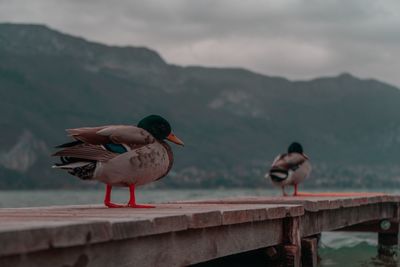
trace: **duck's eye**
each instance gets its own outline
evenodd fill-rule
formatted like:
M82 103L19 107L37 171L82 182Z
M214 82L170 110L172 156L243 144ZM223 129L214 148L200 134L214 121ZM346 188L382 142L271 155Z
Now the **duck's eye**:
M167 129L168 128L164 125L161 125L161 129L162 131L166 131Z
M158 126L158 128L161 133L166 133L166 135L169 131L168 127L166 125L162 124Z

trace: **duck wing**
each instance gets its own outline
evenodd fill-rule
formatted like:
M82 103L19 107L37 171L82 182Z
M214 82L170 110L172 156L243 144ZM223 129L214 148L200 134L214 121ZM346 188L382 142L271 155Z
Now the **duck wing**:
M286 165L286 169L294 171L297 170L302 164L308 160L308 158L304 155L300 153L288 153L283 159L283 164Z
M86 143L82 143L72 146L63 148L52 155L53 156L73 158L94 161L106 161L115 157L117 154L107 150L103 147L99 145L95 145ZM69 163L70 159L66 162Z
M144 145L152 143L155 141L154 137L149 133L143 129L135 126L123 125L113 125L109 126L93 127L88 127L71 129L67 129L68 134L75 139L80 141L94 145L101 145L111 143L133 145Z
M113 158L118 155L127 151L125 145L133 149L155 142L154 138L151 134L144 130L135 126L121 125L109 125L111 126L87 127L71 129L66 129L69 135L77 141L75 141L58 146L61 150L57 151L53 156L65 157L98 161L106 161Z
M278 156L274 161L271 167L271 170L275 169L287 170L287 171L291 170L294 171L298 169L304 162L308 160L307 156L303 154L297 153L289 153L287 154L283 154Z

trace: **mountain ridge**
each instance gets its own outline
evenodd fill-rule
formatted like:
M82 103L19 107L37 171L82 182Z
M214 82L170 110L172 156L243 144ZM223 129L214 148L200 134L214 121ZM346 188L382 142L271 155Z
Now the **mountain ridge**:
M385 84L399 89L397 86L387 83L381 81L373 78L361 78L354 75L349 72L342 72L335 75L330 75L306 79L289 79L285 77L281 76L273 76L269 75L259 72L241 67L222 67L214 66L188 65L182 66L172 63L167 63L163 57L156 51L147 47L143 46L121 45L117 45L105 44L90 40L83 37L79 37L62 31L56 30L44 24L26 23L12 23L4 22L0 23L0 27L7 27L16 28L23 27L34 28L40 30L44 30L50 33L55 33L61 36L69 38L85 43L96 46L100 46L111 49L129 49L135 50L137 49L145 51L155 55L164 63L173 66L190 69L194 68L197 69L220 70L241 71L250 73L254 75L259 75L270 78L274 78L292 82L309 82L314 80L334 78L339 78L342 76L348 76L362 80L370 80Z

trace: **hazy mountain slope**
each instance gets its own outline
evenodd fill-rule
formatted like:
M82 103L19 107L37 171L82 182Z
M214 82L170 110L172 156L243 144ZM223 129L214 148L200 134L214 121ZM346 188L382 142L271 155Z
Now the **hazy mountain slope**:
M303 142L316 167L313 177L307 185L390 185L397 184L400 141L400 91L395 87L373 80L362 80L348 74L308 81L294 82L281 78L264 76L242 69L234 69L195 67L182 67L168 64L155 52L146 48L126 47L110 47L60 33L43 26L31 25L0 24L0 104L2 137L0 141L0 188L15 187L51 187L84 185L74 178L50 169L52 146L65 141L64 128L115 123L135 123L142 117L151 113L160 113L170 120L176 132L188 145L184 148L174 148L176 155L176 164L171 175L157 186L244 186L269 185L263 178L263 174L276 153L281 152L293 139Z

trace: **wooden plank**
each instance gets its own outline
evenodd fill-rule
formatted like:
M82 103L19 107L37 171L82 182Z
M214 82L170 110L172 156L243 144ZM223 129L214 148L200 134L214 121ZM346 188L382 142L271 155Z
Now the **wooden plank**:
M336 209L342 207L354 207L376 203L396 202L397 198L378 193L374 194L369 193L367 197L356 193L354 196L330 196L320 197L316 196L310 197L296 197L292 196L284 197L241 197L218 199L187 201L177 202L180 203L192 203L215 204L239 204L237 203L246 204L287 204L302 205L306 211L316 212L317 211L331 209Z
M91 244L113 240L119 240L164 233L182 231L188 229L192 229L259 221L286 217L287 209L285 205L274 205L262 204L254 205L242 204L238 205L170 204L161 204L155 209L109 209L99 206L59 207L27 209L0 209L0 255L7 255L31 252L44 249ZM299 207L292 207L298 213Z
M281 243L282 237L282 220L268 220L264 221L236 224L232 225L190 230L121 240L75 247L48 250L31 253L0 258L0 266L28 267L37 266L43 267L66 266L104 267L113 266L127 267L132 266L184 266L238 253L275 245ZM82 262L86 265L76 265Z
M82 245L90 242L93 243L108 241L111 237L111 230L109 226L106 222L93 222L89 224L84 224L66 221L62 223L52 222L48 222L44 225L34 224L29 226L29 229L26 224L22 229L8 230L4 230L0 231L0 256L20 253L24 253L57 247L64 247ZM64 227L66 223L68 223L68 227Z

